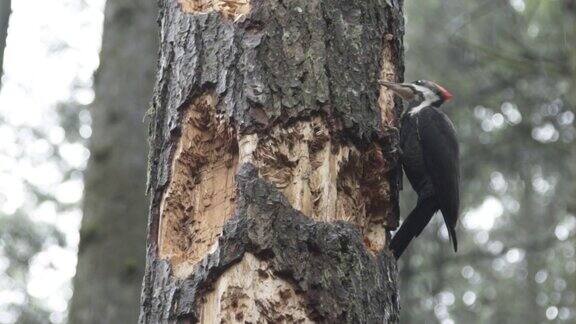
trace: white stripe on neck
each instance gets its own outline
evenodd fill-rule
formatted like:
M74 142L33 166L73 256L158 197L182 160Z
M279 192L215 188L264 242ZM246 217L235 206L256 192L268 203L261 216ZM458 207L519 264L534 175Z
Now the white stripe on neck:
M424 108L429 106L433 103L431 101L427 100L426 100L422 102L417 106L415 107L410 109L408 112L410 116L413 116L418 113Z
M410 116L413 116L418 113L424 108L432 105L432 104L440 99L435 93L426 87L421 86L417 85L413 85L414 88L421 93L424 98L424 99L418 106L411 108L410 108L408 112Z

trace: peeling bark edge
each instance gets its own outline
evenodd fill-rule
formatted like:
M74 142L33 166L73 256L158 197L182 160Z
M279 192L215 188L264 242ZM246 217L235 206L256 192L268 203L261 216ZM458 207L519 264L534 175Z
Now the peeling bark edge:
M272 270L279 277L293 283L297 292L303 294L307 302L310 319L320 322L361 323L397 323L399 311L397 291L396 262L392 256L382 252L375 256L371 255L364 246L359 231L351 225L342 222L332 223L315 222L292 208L284 196L271 184L258 177L257 169L252 164L243 164L237 175L238 206L233 218L227 222L217 250L203 259L189 278L177 281L173 279L168 261L154 261L147 273L146 281L151 282L144 294L140 323L176 322L186 320L192 322L198 321L198 311L203 295L226 269L240 261L245 253L251 253L270 264Z
M158 0L160 9L158 20L160 27L159 36L161 43L154 95L147 115L149 122L149 153L146 192L150 197L150 216L148 220L147 262L157 259L157 247L159 208L162 194L168 182L172 157L181 131L180 127L183 109L198 96L207 90L216 88L217 94L225 93L226 81L220 80L227 75L238 74L233 64L239 64L240 57L247 57L248 48L239 52L239 43L244 34L229 23L219 22L217 13L192 15L181 12L176 1ZM398 192L401 188L402 172L398 159L397 150L399 137L394 128L386 129L383 133L376 111L376 74L381 69L382 61L374 61L374 78L350 86L354 88L375 89L367 104L360 105L354 109L368 110L372 120L378 122L369 127L360 128L345 128L343 132L350 140L361 146L363 137L371 133L369 141L381 142L385 152L389 153L392 165L396 164L396 171L390 172L390 180L394 213L399 216ZM379 21L386 21L384 25L378 27L381 38L377 46L380 53L385 46L391 46L398 81L402 81L404 72L403 55L403 37L404 33L403 0L370 0L382 8L375 15ZM325 102L335 90L333 86L328 85L316 94L317 99L313 100L315 107L305 111L297 111L301 118L322 115L338 124L349 124L366 117L356 111L346 113L338 112L338 103ZM221 62L206 62L206 53L219 52L221 48L207 48L198 31L204 31L212 41L220 33L226 46L225 50L230 51L233 61L225 65ZM248 18L240 23L250 39L262 29L260 15ZM392 127L397 126L402 106L401 100L395 99L395 118L391 123ZM243 119L236 114L231 123L241 131L247 127ZM330 66L342 66L341 62L330 63L325 61L321 69L330 76ZM235 101L228 97L218 99L233 105ZM295 122L295 118L286 118L284 125ZM262 7L262 0L254 0L254 6ZM338 1L332 0L322 6L331 6ZM241 99L254 104L245 94ZM236 92L238 86L235 82L230 87ZM239 115L251 120L246 112ZM260 127L260 132L265 132L271 125L265 128ZM322 51L318 53L327 56L330 52ZM245 108L234 106L234 109L245 110ZM242 76L230 78L242 80ZM228 73L220 73L229 69ZM250 54L253 60L255 54ZM341 84L335 88L342 88Z
M404 44L403 40L405 33L404 10L404 0L392 0L391 19L388 20L387 29L397 36L391 39L384 37L382 46L390 46L392 50L392 61L396 63L396 72L397 82L404 82L405 65L404 64ZM399 135L400 119L404 108L404 104L401 98L394 96L394 115L393 128L397 133L390 136L391 148L390 154L395 157L396 166L390 173L390 183L392 196L390 200L395 201L392 212L396 215L397 225L398 226L400 215L400 207L399 200L400 192L403 188L403 175L402 164L400 163L399 144Z
M325 48L316 49L315 56L324 58L320 65L313 61L309 71L326 73L319 84L310 86L314 97L299 99L303 105L284 113L290 106L270 104L278 101L243 89L248 86L255 90L264 81L286 89L292 87L287 81L289 74L279 73L276 77L281 80L248 78L238 66L252 60L261 61L266 59L262 53L252 53L250 45L260 45L258 38L266 31L269 16L261 10L266 1L252 0L256 10L237 24L221 23L217 13L193 15L180 12L175 1L160 0L161 48L156 88L150 112L150 146L148 190L151 196L147 246L147 269L143 285L141 322L164 322L174 313L173 322L178 317L193 320L197 315L193 299L180 296L200 296L227 269L240 260L244 252L251 252L245 246L239 251L226 250L221 246L216 253L206 257L199 267L196 274L185 280L177 281L171 276L169 262L158 259L157 247L159 204L170 175L170 162L179 136L183 109L195 98L209 89L214 89L219 97L219 112L225 113L240 133L264 132L274 124L288 125L296 120L321 115L342 125L342 135L361 146L364 141L384 141L385 150L394 160L398 137L391 132L383 134L376 103L377 92L376 75L381 66L376 54L384 46L392 46L399 82L404 69L402 39L404 32L402 12L402 0L352 0L344 6L349 8L372 8L370 19L386 23L373 27L373 20L366 29L375 28L378 37L370 37L370 64L353 60L353 54L339 52L339 46L350 45L345 38L314 39L324 43ZM368 71L355 72L363 77L350 84L330 70L351 62L370 67ZM381 253L368 264L384 278L388 274L395 274L395 262ZM359 236L352 226L340 223L331 224L317 223L335 232L342 229L346 237ZM395 213L398 214L397 193L402 173L398 167L398 171L390 173ZM382 317L369 315L377 322L395 311L398 297L388 295L394 303L380 303ZM267 127L261 127L249 111L267 109L272 121ZM362 101L355 101L340 92L347 87L364 95ZM246 227L247 220L240 221L241 217L235 217L226 227ZM341 5L340 0L322 1L322 10ZM214 61L210 53L225 52L229 61ZM398 321L395 315L389 315L390 322ZM328 29L337 34L335 24ZM397 101L394 108L398 111L402 108ZM337 58L338 55L352 55L352 57ZM311 226L316 226L312 220L307 220ZM265 73L250 71L251 75ZM394 285L386 293L395 291ZM331 18L323 14L324 21ZM247 233L246 229L235 231ZM289 99L294 101L295 96L291 95ZM151 310L159 311L156 316ZM337 93L337 98L330 100ZM304 0L297 3L305 4Z
M150 130L151 139L150 164L147 191L151 192L164 185L168 177L167 162L170 156L171 135L178 135L181 110L208 88L215 89L218 99L218 111L226 114L240 133L262 132L277 124L290 123L297 119L325 113L328 120L336 120L343 129L342 135L361 147L366 142L387 138L380 121L377 101L379 88L376 81L382 66L380 55L384 46L391 46L399 80L403 74L403 49L404 21L401 0L356 0L344 5L337 0L323 1L314 8L316 16L307 19L309 24L299 22L297 10L282 12L288 21L281 21L272 14L284 10L261 0L253 0L253 10L237 24L223 21L217 12L192 15L181 11L176 1L160 0L161 47L155 94L150 112L151 125ZM306 58L292 52L301 50L291 42L285 45L276 29L289 26L288 32L300 29L307 37L302 45L307 47ZM342 37L343 28L364 28L358 36ZM265 126L253 116L263 114L270 120ZM304 7L307 2L302 0L292 4L294 8ZM352 12L348 22L342 17L345 10ZM214 57L217 52L229 61L223 62ZM368 17L358 17L361 12L369 13ZM308 81L295 83L300 77ZM350 66L344 71L340 71L342 66ZM284 52L292 54L275 54ZM395 146L393 138L391 146Z

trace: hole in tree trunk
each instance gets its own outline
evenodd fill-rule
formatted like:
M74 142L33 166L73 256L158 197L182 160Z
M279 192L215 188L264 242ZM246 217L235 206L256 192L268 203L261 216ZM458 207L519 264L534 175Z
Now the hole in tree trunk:
M174 267L175 276L190 271L193 265L203 258L215 245L225 222L233 214L235 193L234 177L237 165L238 151L235 131L227 122L217 116L215 106L216 100L214 94L205 94L194 100L183 114L181 135L173 156L171 175L161 203L159 241L159 257L165 259L169 259Z

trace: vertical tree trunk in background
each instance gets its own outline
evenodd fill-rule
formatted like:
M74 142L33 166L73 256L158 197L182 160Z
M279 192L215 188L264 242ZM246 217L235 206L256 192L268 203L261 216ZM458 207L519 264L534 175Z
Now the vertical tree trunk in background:
M564 11L567 16L568 26L568 34L566 37L568 44L564 44L568 50L568 58L571 70L570 73L571 87L570 92L571 96L569 99L572 112L576 112L576 0L565 0L565 6ZM573 215L576 215L576 200L573 199L568 202L567 212ZM571 162L570 168L572 179L576 179L576 165ZM576 276L572 276L571 283L568 287L576 287ZM573 145L571 150L572 154L572 162L576 157L576 147ZM572 185L571 194L572 192L572 197L576 196L576 185ZM576 238L571 238L573 244L576 244Z
M141 323L302 322L358 323L397 322L399 313L396 260L386 252L388 230L397 227L398 166L396 125L398 112L390 94L376 84L378 77L398 82L402 74L403 1L363 0L285 0L281 1L241 0L161 0L161 55L153 106L149 182L151 198L147 260L142 298Z
M538 295L542 289L536 281L536 275L542 268L542 263L545 262L539 251L527 249L525 257L525 264L527 277L526 281L524 297L524 311L518 314L518 318L522 320L522 323L533 324L541 323L545 321L545 309L537 303ZM520 214L524 216L521 223L516 232L522 235L519 237L529 237L531 234L546 228L542 221L547 222L547 220L543 219L536 203L538 197L532 186L533 180L533 174L528 170L521 170L520 176L524 185L522 201L523 203L520 208Z
M11 0L1 0L0 3L0 90L2 85L1 81L3 74L3 68L4 52L6 45L7 34L9 22L9 18L11 13Z
M569 65L571 69L572 82L571 86L572 88L570 101L572 107L576 107L576 45L575 36L576 38L576 0L565 0L565 12L567 16L568 28L568 32L567 39L569 43L565 45L569 49L568 55Z
M157 8L154 1L112 0L106 3L100 67L95 76L95 102L91 108L93 132L90 143L91 154L85 176L84 216L82 222L77 271L74 281L74 290L69 317L69 323L134 323L138 319L141 282L145 261L144 249L146 221L145 178L146 170L146 129L143 118L148 108L153 87L157 53Z
M402 255L403 266L399 274L400 284L399 288L403 293L402 307L401 316L403 323L415 323L416 316L412 316L412 312L410 310L414 307L410 307L418 302L415 298L407 299L406 297L407 293L413 284L413 280L415 272L412 267L413 252L409 249Z

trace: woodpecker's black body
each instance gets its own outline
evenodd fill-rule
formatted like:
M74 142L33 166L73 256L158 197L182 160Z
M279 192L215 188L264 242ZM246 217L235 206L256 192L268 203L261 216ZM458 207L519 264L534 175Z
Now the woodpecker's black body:
M420 234L436 212L440 210L444 218L455 252L457 248L457 240L455 230L459 212L459 150L454 126L445 114L436 108L452 96L444 89L431 82L425 81L418 81L413 84L400 85L409 88L413 95L409 96L409 107L401 117L400 146L402 151L401 158L404 170L413 188L418 193L418 201L416 206L404 222L391 241L390 248L398 259L412 239ZM391 85L383 84L394 90ZM405 93L400 93L404 97Z

